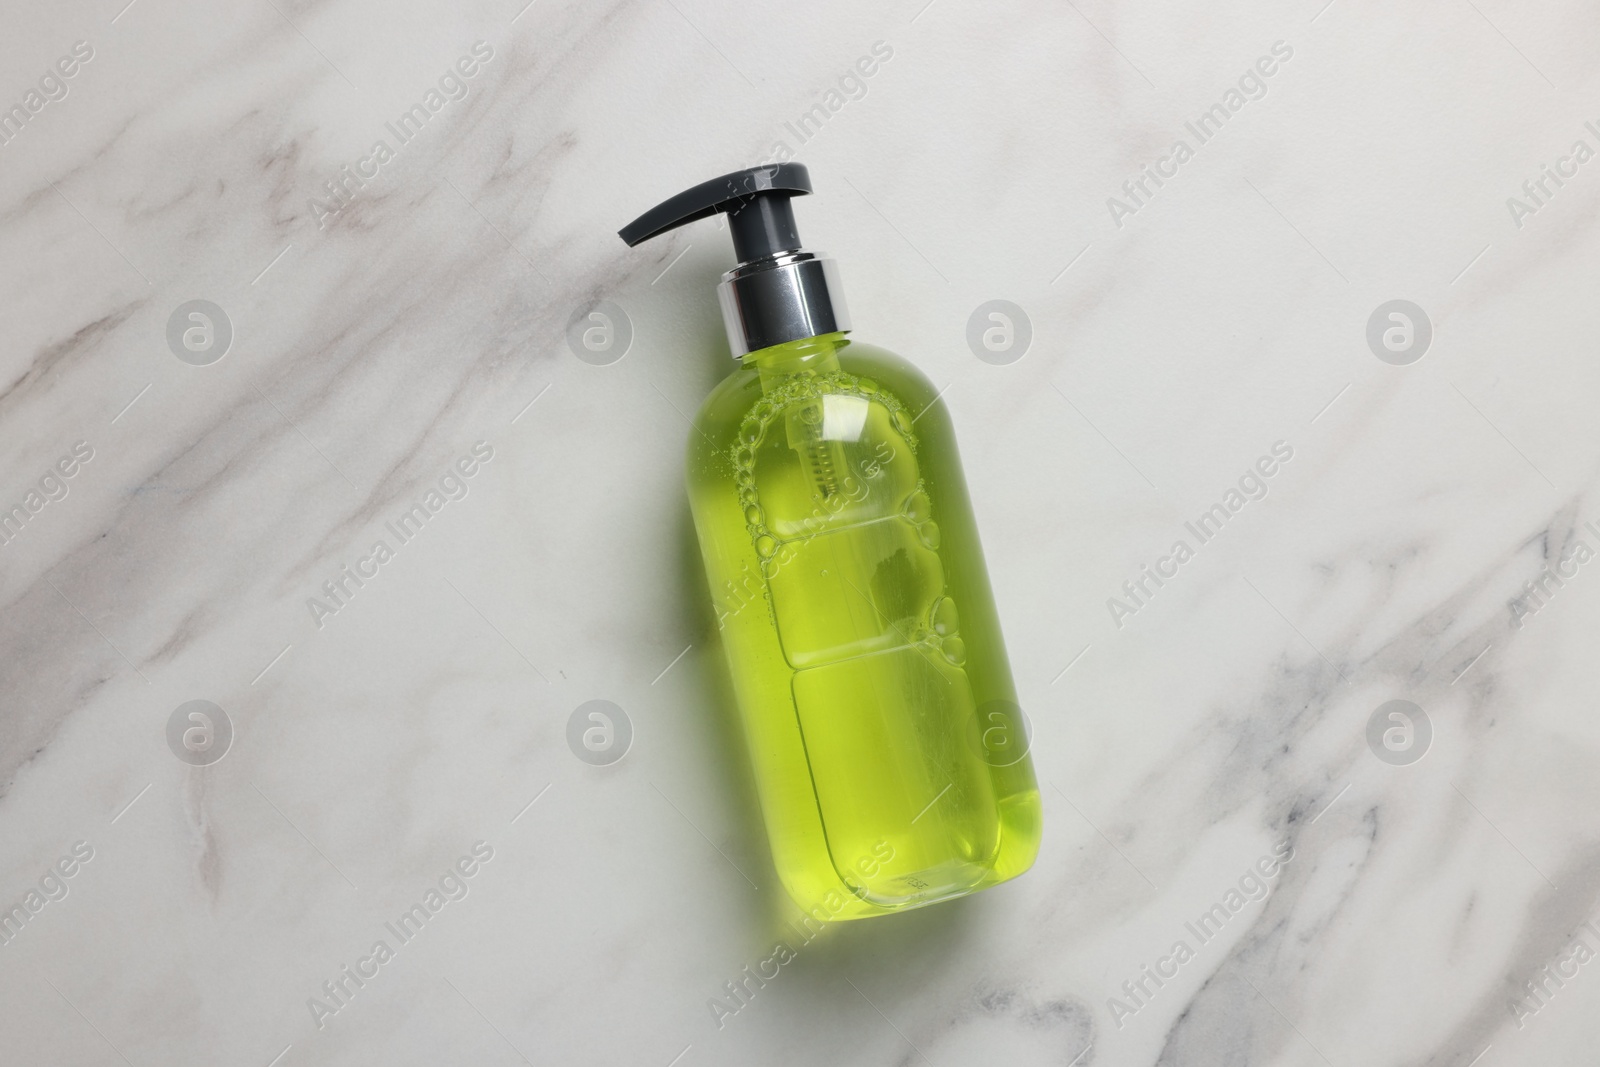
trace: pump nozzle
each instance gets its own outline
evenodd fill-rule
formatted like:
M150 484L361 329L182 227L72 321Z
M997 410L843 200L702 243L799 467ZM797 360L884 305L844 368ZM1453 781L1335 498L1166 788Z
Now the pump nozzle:
M734 357L773 345L850 328L834 262L801 249L791 203L792 197L813 192L807 167L798 163L782 163L741 170L701 183L658 204L619 231L619 235L630 247L683 225L719 213L727 214L739 266L724 276L718 292Z
M792 196L812 193L807 167L795 162L741 170L697 185L661 203L619 231L619 236L631 247L684 224L721 212L728 214L736 253L742 263L801 247L790 202Z

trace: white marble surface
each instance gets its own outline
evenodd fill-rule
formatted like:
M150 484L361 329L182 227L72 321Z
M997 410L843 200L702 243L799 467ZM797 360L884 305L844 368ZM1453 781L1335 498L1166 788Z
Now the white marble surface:
M1590 564L1514 626L1522 584L1600 535L1596 438L1600 160L1589 161L1518 225L1506 201L1600 125L1600 15L1576 3L1295 1L737 5L730 1L370 0L15 0L0 39L0 103L19 102L81 40L94 52L0 151L0 505L20 504L77 441L94 452L0 551L0 903L44 899L0 952L0 1061L31 1065L598 1064L1439 1065L1577 1064L1592 1054L1600 977L1568 939L1600 911L1600 727L1594 714L1600 569ZM828 930L719 1026L707 1002L769 953L783 919L697 568L681 482L685 418L728 366L711 288L731 252L712 222L630 252L613 235L633 214L690 183L770 157L779 139L812 169L818 192L797 206L807 244L840 258L860 337L906 353L949 390L1043 786L1047 830L1037 867L1022 879L962 902ZM1106 604L1278 440L1294 449L1269 486L1119 629ZM306 604L479 441L494 458L320 628ZM1035 335L1024 358L1003 367L976 360L963 338L971 310L996 297L1024 307ZM619 703L636 732L623 761L591 768L567 749L567 716L591 698ZM1436 333L1421 361L1393 367L1367 348L1368 315L1396 297L1422 305ZM222 706L237 733L221 762L192 768L168 750L168 718L196 698ZM1367 718L1388 699L1416 701L1434 727L1424 759L1393 767L1368 750ZM217 303L235 328L224 359L193 367L168 350L167 318L193 298ZM568 317L603 299L627 311L635 338L620 363L588 366L563 341ZM1204 146L1184 130L1280 40L1293 54ZM1294 857L1203 946L1186 928L1284 840ZM413 941L385 930L481 840L493 853ZM385 131L481 40L493 54L408 144ZM802 147L786 129L880 41L893 53ZM1182 136L1194 157L1117 227L1106 201ZM394 154L321 229L310 201L383 138ZM398 948L336 1014L316 1019L307 1002L384 938ZM1193 954L1137 1002L1122 991L1183 939ZM44 877L80 841L93 858Z

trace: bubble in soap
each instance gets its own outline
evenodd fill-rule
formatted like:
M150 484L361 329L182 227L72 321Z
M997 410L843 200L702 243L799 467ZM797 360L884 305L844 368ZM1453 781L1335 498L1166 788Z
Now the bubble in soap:
M749 503L744 510L744 515L747 523L752 526L757 526L762 524L763 516L762 509L757 505L753 503Z
M902 507L902 513L908 520L915 524L922 524L931 519L932 510L930 498L925 491L919 489L908 496Z
M945 657L952 665L960 666L964 664L966 658L964 641L959 637L951 636L944 639L942 643L942 650Z
M937 550L940 544L940 532L937 522L929 521L918 527L918 534L923 544L931 550Z
M895 430L902 435L908 435L912 425L909 417L904 410L896 408L891 415L891 422Z
M943 637L950 637L959 629L959 615L953 598L946 596L940 598L934 607L931 616L934 631Z
M762 534L755 539L755 548L762 559L770 559L777 550L778 544L774 538L767 534Z

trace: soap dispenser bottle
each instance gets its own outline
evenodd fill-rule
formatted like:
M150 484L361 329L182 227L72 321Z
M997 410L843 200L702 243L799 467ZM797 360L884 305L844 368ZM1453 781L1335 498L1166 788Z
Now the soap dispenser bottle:
M687 444L688 492L776 869L792 900L817 919L850 919L886 914L967 894L1015 877L1034 862L1040 835L1040 802L1014 686L947 409L929 380L902 357L853 341L835 263L801 247L790 200L812 191L806 167L786 162L739 171L698 185L660 204L619 232L630 246L714 213L726 213L739 265L724 275L718 289L730 347L740 366L704 401Z

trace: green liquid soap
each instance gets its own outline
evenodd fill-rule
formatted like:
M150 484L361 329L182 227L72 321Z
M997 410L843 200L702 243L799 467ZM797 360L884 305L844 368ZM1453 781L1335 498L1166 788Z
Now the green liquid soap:
M1040 841L1040 800L1020 711L947 409L926 377L899 356L851 340L832 264L800 249L788 198L811 190L805 167L784 163L725 176L679 194L621 231L630 245L715 211L727 212L741 266L723 277L723 308L740 366L703 403L687 443L687 488L776 870L793 902L816 919L843 920L887 914L961 896L1016 877L1032 866Z
M888 913L969 893L1022 874L1036 858L1040 832L1039 795L948 414L928 380L898 357L833 334L751 352L703 405L688 444L688 486L695 523L751 755L775 865L788 893L801 907L844 919Z

